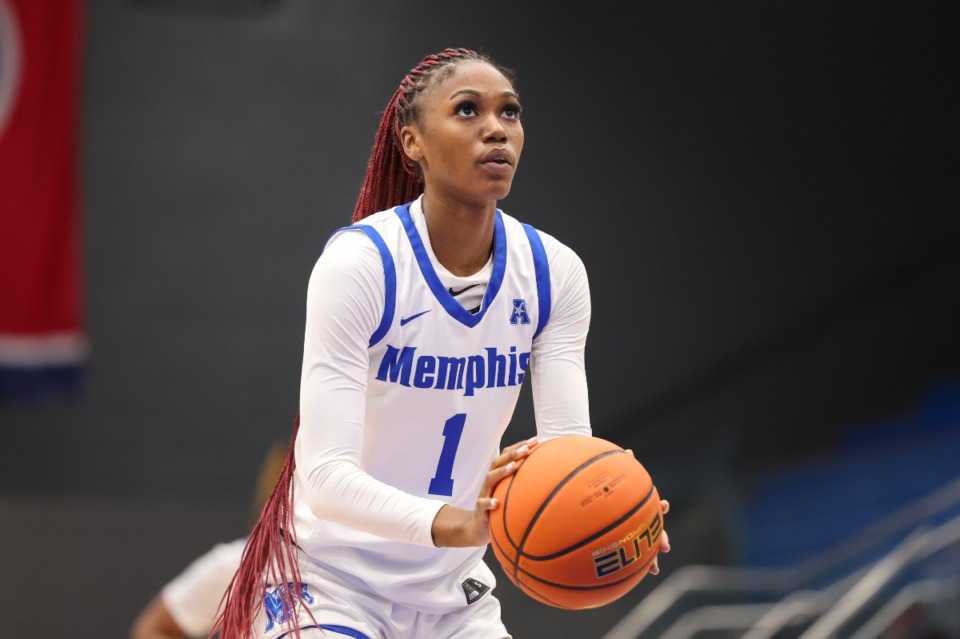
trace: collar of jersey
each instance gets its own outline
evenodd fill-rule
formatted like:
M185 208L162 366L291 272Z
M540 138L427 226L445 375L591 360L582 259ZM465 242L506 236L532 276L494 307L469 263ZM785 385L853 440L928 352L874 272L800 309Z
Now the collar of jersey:
M480 310L476 314L472 314L459 303L442 284L432 264L409 211L410 202L395 208L395 212L401 220L424 279L437 299L449 315L464 325L472 328L480 322L497 294L502 283L506 264L506 240L501 211L496 210L494 229L494 261L491 277Z

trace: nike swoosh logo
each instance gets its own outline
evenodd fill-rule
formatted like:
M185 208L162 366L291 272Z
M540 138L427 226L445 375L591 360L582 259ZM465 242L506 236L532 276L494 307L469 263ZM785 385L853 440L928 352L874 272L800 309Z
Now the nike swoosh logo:
M478 284L473 284L475 285L470 285L463 288L455 291L453 288L449 288L448 291L451 295L455 297L459 295L468 290L478 286Z
M400 326L404 326L411 321L431 311L429 309L427 310L407 317L401 318L400 322Z

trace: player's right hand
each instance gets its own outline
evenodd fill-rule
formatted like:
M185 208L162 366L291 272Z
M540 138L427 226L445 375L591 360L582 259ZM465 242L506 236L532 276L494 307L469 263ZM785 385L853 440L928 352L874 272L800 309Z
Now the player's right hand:
M455 547L484 546L490 542L489 525L489 513L500 504L491 496L497 484L516 471L517 463L528 455L539 443L538 437L533 437L504 448L492 463L483 484L474 509L471 511L448 505L443 506L437 514L432 526L433 543L438 547Z

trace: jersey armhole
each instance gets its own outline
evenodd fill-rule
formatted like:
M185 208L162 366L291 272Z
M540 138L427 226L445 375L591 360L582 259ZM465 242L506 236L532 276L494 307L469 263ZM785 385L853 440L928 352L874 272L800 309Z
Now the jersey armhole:
M393 258L383 238L373 227L363 224L356 224L339 229L333 235L343 231L356 230L362 231L374 244L380 253L383 265L385 281L385 301L383 315L380 323L369 339L368 347L372 347L382 340L392 324L396 305L396 270Z
M530 243L534 264L538 295L538 321L536 330L534 334L534 339L538 336L549 320L551 305L551 291L549 265L543 243L536 229L528 224L523 223L522 225Z

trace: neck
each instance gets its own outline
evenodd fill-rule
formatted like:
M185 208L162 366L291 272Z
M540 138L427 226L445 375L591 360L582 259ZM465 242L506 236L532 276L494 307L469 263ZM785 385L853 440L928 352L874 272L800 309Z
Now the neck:
M458 276L467 276L476 273L487 263L493 246L494 226L496 203L492 201L479 207L470 207L459 204L454 205L439 199L430 198L425 194L422 201L423 209L432 248L439 262L451 273Z

